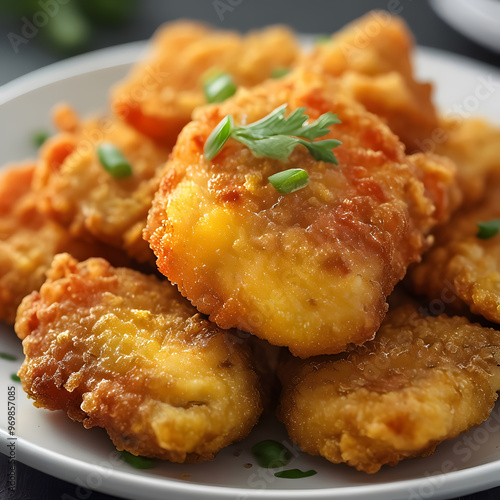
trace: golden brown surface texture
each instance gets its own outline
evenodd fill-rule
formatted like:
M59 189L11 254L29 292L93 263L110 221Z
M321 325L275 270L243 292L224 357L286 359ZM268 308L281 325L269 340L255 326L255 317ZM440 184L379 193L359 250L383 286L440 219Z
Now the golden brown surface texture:
M420 83L415 80L412 61L414 43L411 33L403 20L383 11L373 11L352 23L333 35L330 42L318 44L310 54L305 54L301 63L307 68L333 76L342 78L356 100L361 103L370 111L384 118L394 133L399 136L410 152L423 150L427 140L438 126L436 111L431 98L432 86L428 83Z
M159 173L169 155L170 150L156 145L150 140L116 119L104 118L89 119L82 122L69 106L60 106L56 111L56 123L62 131L47 141L41 151L41 159L35 175L34 185L41 201L42 208L49 216L68 228L73 235L93 238L126 251L129 256L141 262L154 263L154 257L142 235L151 201L159 183ZM98 159L96 149L102 143L111 143L119 149L131 165L133 176L118 180L105 170Z
M93 255L117 259L123 263L127 262L125 258L103 245L97 243L80 241L74 238L59 224L50 220L40 212L38 195L32 190L32 181L35 168L34 161L24 164L8 166L0 177L0 319L10 323L14 322L17 308L24 296L40 288L45 279L45 274L55 254L64 251L71 252L78 258L86 258Z
M160 28L153 40L152 50L148 60L137 65L126 79L114 89L112 97L114 112L130 125L145 134L168 145L173 146L182 127L189 122L194 108L206 103L203 87L203 76L208 71L218 70L231 74L237 86L253 86L271 77L274 68L289 68L298 57L299 47L292 32L288 28L276 26L253 32L245 36L234 32L215 30L197 22L179 21Z
M201 317L191 305L169 284L128 269L112 267L103 259L90 259L80 264L65 253L55 258L47 281L38 293L34 293L25 299L20 307L15 329L23 344L26 358L19 372L24 389L37 406L55 410L65 410L72 419L83 422L85 427L104 426L117 448L136 454L179 462L190 462L210 459L223 447L245 436L256 422L262 410L258 378L252 366L248 346L232 332L224 332Z
M223 328L238 327L278 345L285 345L301 357L342 351L349 342L361 343L374 335L386 312L385 298L404 275L409 264L418 260L427 243L425 235L437 221L446 218L449 208L447 189L453 180L453 168L447 161L421 155L406 157L402 143L376 116L369 113L342 90L341 83L326 76L299 70L279 80L272 80L250 90L243 89L223 104L198 108L194 119L181 133L149 215L146 236L157 256L159 268L199 310ZM288 163L253 156L249 149L231 139L211 162L203 158L203 146L209 134L224 116L232 113L236 124L254 122L284 103L288 103L289 112L303 106L312 120L328 111L337 113L342 122L322 138L336 138L344 143L335 150L340 166L315 161L301 146L295 149ZM294 166L306 169L310 179L308 187L287 195L281 195L266 181L269 175Z
M408 283L414 292L432 299L435 307L449 308L457 312L467 313L469 309L473 313L482 315L489 320L500 323L500 236L495 236L489 239L480 239L476 236L478 232L477 222L487 222L493 219L500 219L500 182L490 185L482 201L475 206L464 208L454 215L449 223L435 230L436 243L424 257L422 262L414 267L409 274Z
M432 139L426 141L426 150L449 157L455 162L457 169L457 180L463 199L463 205L470 206L479 201L484 194L489 181L498 179L500 175L500 128L482 119L474 118L459 120L460 119L441 118L439 127L436 131Z
M283 390L279 416L286 426L290 436L304 451L314 455L320 455L335 463L345 463L367 473L376 473L383 464L394 465L405 458L430 455L441 441L452 438L485 420L493 408L500 385L500 332L469 323L465 318L441 316L437 317L423 317L411 306L404 306L390 311L375 339L342 355L290 361L284 365L281 374Z

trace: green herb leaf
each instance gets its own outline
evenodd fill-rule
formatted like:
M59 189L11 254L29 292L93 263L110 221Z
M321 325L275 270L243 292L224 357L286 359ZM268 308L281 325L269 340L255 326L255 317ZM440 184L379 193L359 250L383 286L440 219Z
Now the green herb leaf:
M251 124L235 127L231 115L226 116L217 126L210 135L205 144L204 155L207 160L211 160L218 154L229 137L233 138L248 147L256 157L265 157L286 162L297 145L304 145L314 159L335 164L339 164L332 150L341 144L339 140L329 139L315 141L315 139L330 133L330 126L341 122L335 114L328 112L322 115L311 124L306 124L309 117L304 114L306 108L298 108L285 117L287 104L283 104L274 110L267 116ZM302 182L307 178L301 173ZM300 188L287 192L292 192Z
M37 148L41 147L45 141L49 138L51 134L47 131L43 130L38 130L33 133L32 138L33 145Z
M309 177L306 171L302 169L289 169L270 176L268 179L271 184L279 193L288 194L301 189L307 186Z
M237 88L231 75L224 73L220 73L205 81L204 88L206 98L208 103L217 103L225 101L228 98L235 94Z
M278 79L286 75L291 71L290 68L284 67L278 67L273 70L271 74L271 77L275 79Z
M137 469L147 469L155 467L155 461L152 459L140 456L136 456L124 450L120 452L120 458L125 462Z
M17 360L17 357L13 355L7 353L1 352L0 353L0 358L6 360L10 361L14 361Z
M275 468L282 467L288 464L292 456L290 451L282 444L274 440L264 440L254 445L251 449L251 451L256 458L259 465L265 468Z
M12 381L17 382L21 382L21 381L20 377L16 374L11 374L11 376L10 377Z
M477 224L478 228L478 232L476 236L481 239L488 239L493 237L499 233L500 229L500 219L495 219L485 222L478 222Z
M313 470L306 471L304 472L298 469L289 469L291 470L287 470L276 472L274 475L279 478L296 479L298 479L312 476L317 474L317 471Z
M98 158L104 169L114 177L120 179L126 178L132 176L132 169L130 164L118 148L110 143L103 143L98 146L97 150Z
M220 151L224 145L231 135L234 127L232 115L228 115L222 120L212 132L205 143L204 148L204 157L209 160L213 159Z

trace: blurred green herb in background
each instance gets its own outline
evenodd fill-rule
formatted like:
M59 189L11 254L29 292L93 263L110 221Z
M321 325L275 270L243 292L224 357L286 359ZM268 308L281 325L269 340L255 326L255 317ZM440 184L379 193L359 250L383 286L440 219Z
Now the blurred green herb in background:
M21 29L19 33L14 33L21 41L24 37L25 43L39 32L41 40L58 52L64 55L70 55L85 51L91 42L96 26L118 27L131 19L139 3L138 0L0 0L0 13L19 18ZM27 32L31 36L26 36Z

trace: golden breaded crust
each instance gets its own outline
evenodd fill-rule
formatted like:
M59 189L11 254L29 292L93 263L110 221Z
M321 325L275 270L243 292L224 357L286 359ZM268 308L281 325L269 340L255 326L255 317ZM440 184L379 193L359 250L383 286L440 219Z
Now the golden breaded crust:
M153 196L159 184L159 173L170 153L169 149L159 147L150 140L118 120L105 118L91 119L81 122L68 105L56 109L56 123L64 130L47 141L41 151L41 160L35 176L35 188L38 193L45 213L69 229L72 235L80 237L91 237L123 250L131 257L141 262L154 263L154 258L147 244L141 236ZM133 175L125 179L116 179L104 169L97 156L97 147L104 142L113 144L122 152L131 165Z
M8 166L0 177L0 319L10 323L14 323L17 308L24 296L40 288L45 279L45 274L55 254L64 251L70 252L79 258L86 258L91 255L104 256L123 264L128 262L125 257L101 244L76 240L59 224L50 220L40 212L40 201L38 195L32 188L32 181L36 166L33 161L24 164Z
M311 54L304 54L301 64L307 68L337 77L342 78L356 100L360 102L370 111L384 118L393 132L399 136L410 152L422 151L424 143L438 125L436 111L431 99L432 87L430 83L420 83L415 80L412 62L412 53L414 45L411 33L403 20L382 11L372 11L334 34L330 42L316 45Z
M181 133L149 215L146 236L157 256L159 268L198 309L223 328L235 327L248 331L277 345L285 345L301 357L342 351L349 342L362 343L374 335L386 312L385 298L404 275L409 264L418 260L426 244L425 235L436 222L447 215L446 189L453 180L452 166L444 160L439 173L437 156L431 158L433 166L427 170L421 167L427 156L406 157L402 143L376 116L369 113L343 91L341 83L329 77L300 70L284 78L267 82L249 91L244 89L222 104L197 109L194 120ZM232 114L236 124L254 122L284 103L288 103L289 112L303 106L312 121L327 111L336 112L342 121L325 137L339 139L344 143L335 150L340 166L315 161L302 147L296 148L287 163L265 158L256 158L241 143L230 140L211 162L202 157L206 138L225 115ZM266 180L272 174L294 166L305 169L311 178L307 187L289 195L280 195ZM436 174L428 175L433 168Z
M492 410L500 387L500 332L469 323L465 318L441 316L437 317L421 317L413 306L405 306L389 312L379 332L374 340L341 356L289 361L280 372L284 390L278 416L285 424L291 438L307 453L323 456L333 463L345 463L367 473L376 473L383 464L393 465L406 458L430 455L441 441L452 438L485 420Z
M190 121L193 108L206 103L203 87L203 75L210 70L228 72L238 86L253 86L271 77L273 69L290 67L298 57L299 48L294 36L288 28L279 26L269 27L243 36L235 32L215 30L197 22L179 21L160 28L154 38L149 60L137 65L126 80L115 87L112 96L113 109L124 121L144 134L165 144L173 146L182 127Z
M170 284L128 269L112 267L103 259L91 259L79 264L66 253L55 258L47 281L38 293L34 293L25 299L20 307L15 329L23 344L26 358L19 372L25 390L36 406L54 410L65 410L72 419L83 423L86 428L95 426L104 427L119 450L124 449L134 454L180 462L191 462L210 459L223 447L245 436L256 422L262 410L259 380L252 366L248 346L232 332L224 332L200 316L196 311Z
M446 118L440 118L439 132L433 141L428 142L428 150L440 155L447 156L455 162L457 167L457 179L463 199L463 205L471 206L480 200L485 192L489 181L500 176L500 128L484 120L475 118L461 120Z
M477 223L500 218L500 207L498 201L500 194L500 184L497 182L489 187L483 200L473 208L464 208L452 217L449 223L435 230L436 243L424 257L422 262L411 269L407 283L414 292L438 301L443 308L448 307L453 311L467 313L469 309L473 313L482 315L489 320L500 323L500 236L495 236L489 239L481 239L477 237L478 228Z

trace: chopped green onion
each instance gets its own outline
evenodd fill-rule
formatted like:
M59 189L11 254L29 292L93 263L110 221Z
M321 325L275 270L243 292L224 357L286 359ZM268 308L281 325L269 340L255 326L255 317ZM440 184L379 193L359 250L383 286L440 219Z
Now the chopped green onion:
M106 171L116 178L121 179L129 177L132 175L132 169L130 164L118 148L110 143L103 143L98 146L97 151L98 157L100 162Z
M231 115L227 115L217 126L212 132L205 143L204 148L204 157L208 160L213 159L220 151L228 139L231 135L234 126L233 119Z
M277 79L282 77L286 75L290 72L290 68L284 67L277 67L279 68L275 68L272 72L271 77Z
M12 381L17 382L21 382L21 381L20 377L16 374L11 374L11 376L10 377Z
M219 103L224 101L236 93L237 88L231 75L224 73L220 73L204 82L204 89L206 98L208 103Z
M324 34L320 35L315 39L315 44L318 45L323 45L331 41L331 36Z
M147 469L155 467L155 461L152 459L140 456L136 456L124 450L120 452L120 458L125 462L137 469Z
M49 138L51 134L47 131L43 130L38 130L33 133L32 137L32 141L35 147L38 148L42 146L45 141Z
M276 468L284 466L288 464L292 456L290 451L282 444L274 440L264 440L254 445L251 449L251 451L256 458L259 465L265 468Z
M288 194L306 187L308 183L309 177L306 171L302 169L290 169L271 175L268 179L272 186L281 194Z
M316 472L318 471L312 470L306 471L304 472L298 469L289 469L291 470L287 470L276 472L274 475L279 478L296 479L308 477L312 476L318 473Z
M495 219L485 222L478 222L477 224L478 228L478 232L476 236L481 239L488 239L493 237L499 233L500 229L500 219Z
M13 355L7 353L1 352L0 353L0 358L6 360L10 361L14 361L17 360L17 357Z

